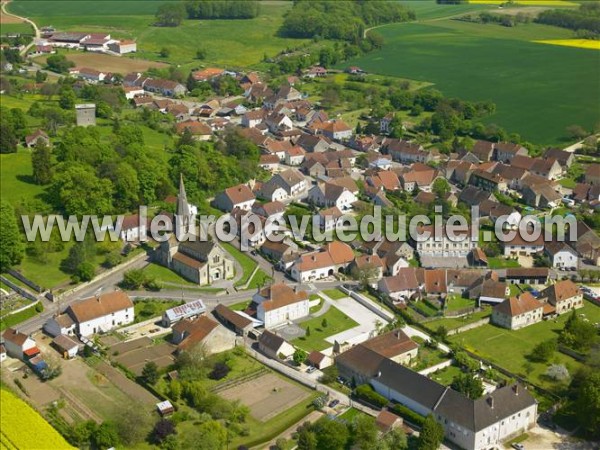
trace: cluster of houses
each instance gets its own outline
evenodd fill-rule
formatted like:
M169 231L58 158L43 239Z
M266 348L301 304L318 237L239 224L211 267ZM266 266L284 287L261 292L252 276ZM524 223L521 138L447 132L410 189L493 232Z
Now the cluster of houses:
M55 48L63 48L99 52L111 53L120 55L135 52L137 51L137 44L134 40L122 39L113 39L109 33L69 32L57 32L53 28L45 27L41 29L42 36L34 48L34 54L46 54L55 53Z

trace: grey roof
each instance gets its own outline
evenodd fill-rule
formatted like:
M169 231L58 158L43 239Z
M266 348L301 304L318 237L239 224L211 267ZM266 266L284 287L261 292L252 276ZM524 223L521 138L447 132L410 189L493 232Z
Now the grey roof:
M205 312L206 308L201 299L195 301L166 310L164 314L166 315L168 319L172 322L195 315L199 315Z
M285 341L282 337L272 332L265 330L259 338L259 342L262 346L275 352L282 346Z

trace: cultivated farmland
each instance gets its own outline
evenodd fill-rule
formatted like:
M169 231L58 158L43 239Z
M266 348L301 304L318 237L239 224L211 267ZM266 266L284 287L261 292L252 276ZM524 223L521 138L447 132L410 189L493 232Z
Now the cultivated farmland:
M72 448L56 430L39 415L36 411L23 401L7 390L1 388L0 393L0 403L2 406L0 409L0 447L3 449L32 449L37 448L70 449Z
M69 60L74 62L77 67L83 67L96 68L106 72L125 74L129 72L143 72L151 68L163 68L167 66L165 63L108 55L89 52L62 52ZM45 64L46 57L40 57L35 60L41 64Z
M487 120L502 126L510 132L517 132L527 139L540 144L557 144L564 138L567 125L578 124L589 129L600 119L597 102L600 91L600 83L596 76L598 60L595 50L538 44L530 41L550 39L565 39L573 36L569 30L535 24L520 25L514 28L463 22L449 19L436 19L415 23L386 25L377 30L386 40L383 49L344 63L343 67L355 64L368 71L393 76L433 82L444 94L471 100L491 100L497 104L497 112ZM574 73L578 74L576 83L573 78Z

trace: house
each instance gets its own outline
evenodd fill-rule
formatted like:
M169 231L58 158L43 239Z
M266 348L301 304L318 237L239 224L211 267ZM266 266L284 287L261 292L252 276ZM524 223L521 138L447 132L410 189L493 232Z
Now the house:
M506 180L499 175L484 171L485 170L477 169L472 172L472 173L469 179L469 184L487 191L492 192L498 191L503 192L507 191L508 186Z
M177 134L181 135L186 131L190 132L194 139L198 140L205 141L209 140L212 136L212 130L210 126L203 122L192 120L186 120L176 124L175 127Z
M327 71L328 70L323 67L319 66L313 66L304 73L304 77L313 78L320 77L324 77L327 75Z
M569 152L561 149L555 148L548 148L544 154L543 157L547 159L556 159L565 172L572 164L575 160L575 156L573 152Z
M311 153L320 153L328 151L330 147L330 143L322 136L316 136L308 134L304 134L297 140L296 144L302 147L306 152Z
M341 211L345 211L352 208L352 204L357 201L357 196L345 187L337 185L330 182L325 183L320 183L309 190L308 197L308 201L313 203L318 206L323 207L336 207Z
M541 321L543 317L543 304L534 298L528 291L516 297L511 297L505 300L493 308L491 319L493 323L501 327L514 330L528 326Z
M147 223L141 221L139 214L134 214L125 216L121 224L120 232L119 236L122 241L127 242L133 242L143 240L147 237Z
M545 244L544 252L550 259L552 267L564 270L576 270L578 267L578 256L576 251L570 246L564 242L550 242Z
M158 93L165 96L170 97L176 97L185 95L187 91L186 87L182 84L175 81L163 79L156 79L148 78L143 83L143 88L148 91Z
M417 188L430 193L433 182L439 175L439 171L426 166L417 170L411 170L401 174L399 177L403 189L408 192L414 192Z
M295 169L288 169L275 175L269 182L284 189L288 197L294 198L302 194L306 191L308 184L304 176Z
M250 331L254 328L254 324L252 320L220 303L213 309L213 314L227 327L233 330L238 336L247 336Z
M494 143L489 141L481 140L477 140L474 144L472 150L471 148L471 153L475 155L481 162L486 162L491 160L494 155Z
M596 164L590 164L587 168L584 177L584 181L589 184L594 185L600 185L600 164L594 163Z
M190 319L183 319L176 323L172 328L173 332L171 342L177 346L177 351L189 351L200 343L209 354L219 353L231 349L235 347L235 334L229 330L219 325L219 323L206 316L200 316L192 320Z
M223 192L218 194L212 202L215 207L226 212L231 212L233 209L238 208L249 211L256 199L256 198L251 189L246 184L242 184L225 189Z
M390 125L394 118L394 114L392 113L388 113L380 119L379 123L380 127L380 133L383 134L387 134L391 131L390 129Z
M576 239L571 240L569 235L569 243L578 253L581 257L591 261L595 265L600 266L600 238L585 222L578 220L576 229L577 233Z
M348 140L352 137L353 133L353 129L343 121L338 119L336 119L323 123L320 128L321 133L326 137L333 140L337 141L341 141Z
M420 257L426 256L431 257L462 257L466 258L473 249L477 247L478 236L473 236L472 230L456 227L444 227L438 230L433 226L424 226L418 229L418 235L415 244L416 251L419 253Z
M132 40L118 40L120 41L109 42L107 45L108 49L112 51L121 55L134 52L137 52L137 43Z
M258 110L247 111L242 117L241 122L242 126L249 128L253 128L262 123L267 113L262 109L256 109Z
M582 293L575 283L570 280L562 280L546 288L541 292L539 297L541 301L544 301L554 306L556 314L562 314L571 310L580 308L584 306Z
M22 360L33 357L41 352L38 350L35 340L28 335L18 331L18 330L11 328L7 328L2 335L3 341L3 345L8 356Z
M399 189L401 184L397 174L391 171L387 170L381 170L366 178L366 183L375 188L383 187L387 191L394 191Z
M322 231L326 233L336 229L337 225L342 223L342 218L344 215L337 206L325 209L319 211L318 218L319 227Z
M549 272L548 268L507 268L504 280L511 284L519 284L542 285L548 284Z
M384 434L396 428L403 426L403 419L395 414L390 412L387 410L383 410L376 416L376 425L380 432Z
M324 354L319 351L313 350L315 351L310 352L307 358L307 363L309 364L317 369L322 370L334 364L332 358Z
M506 283L498 280L497 276L493 271L491 276L485 276L468 288L468 296L472 299L478 299L479 306L483 303L490 304L498 304L503 302L510 293L510 290Z
M545 246L543 233L541 233L535 239L531 239L528 235L522 236L522 232L516 231L512 240L503 242L504 252L504 257L525 256L530 256L544 251L544 246ZM526 236L529 239L525 239Z
M65 359L70 359L75 357L79 351L80 344L71 337L67 335L60 334L54 338L53 342L54 346L58 349Z
M383 277L385 266L384 264L378 255L362 255L356 257L353 262L349 265L348 269L353 276L362 280L364 276L370 284L376 286L378 281Z
M299 291L283 283L277 283L259 290L253 297L253 302L257 304L257 318L263 322L266 329L270 328L298 319L308 316L309 312L309 299L307 291Z
M99 71L95 69L85 67L77 68L78 74L78 78L85 80L92 83L96 83L104 81L107 75L106 73Z
M302 147L298 145L296 145L286 150L284 159L286 164L292 166L298 166L302 164L305 158L305 153L306 153Z
M278 166L280 162L279 157L273 154L269 154L265 155L264 154L259 156L259 167L265 170L270 171L274 171Z
M285 189L271 179L267 182L262 184L256 191L256 195L260 198L268 201L269 202L280 202L284 201L288 199L288 195Z
M554 208L560 205L562 196L555 190L549 182L538 182L533 184L525 183L522 192L523 199L527 205L536 208Z
M25 144L27 148L32 148L36 146L40 141L43 145L50 146L50 140L47 134L42 130L38 129L32 134L25 137Z
M330 243L320 251L303 254L293 263L290 272L291 277L296 281L304 282L316 280L334 276L334 273L344 271L354 259L354 254L352 248L348 245L339 241L335 241Z
M194 301L177 306L176 306L165 311L162 316L162 325L165 327L169 327L181 320L194 318L203 314L206 312L206 308L202 300L199 299Z
M145 92L141 87L133 86L124 86L123 89L124 90L126 99L130 100L134 100L137 97L144 97L144 92ZM150 96L146 96L145 99L151 100L153 98Z
M267 356L273 359L286 359L292 356L295 352L295 348L280 336L266 329L259 338L258 342L260 351Z
M200 70L193 71L191 74L194 81L199 82L206 82L223 75L225 72L225 70L219 68L209 67L204 69Z
M494 145L494 156L496 161L507 163L510 163L514 157L518 155L527 156L529 151L525 148L517 144L506 142L500 142L495 144Z
M273 112L267 116L264 121L268 128L271 133L276 132L280 130L288 130L293 128L293 122L286 114Z
M283 218L285 210L285 205L278 201L273 201L265 203L261 203L257 201L252 206L252 212L262 217L267 218Z
M540 158L533 158L521 155L516 155L511 161L510 166L527 171L531 173L545 178L552 181L562 174L562 167L555 158L548 158L544 159Z
M407 300L420 292L421 287L423 283L418 278L418 273L423 271L408 267L406 268L400 268L396 275L385 277L378 282L378 290L386 294L395 300L402 301Z
M400 329L396 329L372 338L360 344L386 358L403 365L409 365L417 358L419 345L415 342L405 333Z

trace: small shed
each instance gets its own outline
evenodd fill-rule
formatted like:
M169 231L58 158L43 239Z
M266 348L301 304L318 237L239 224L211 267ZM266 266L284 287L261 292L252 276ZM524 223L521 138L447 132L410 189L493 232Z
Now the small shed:
M77 354L79 350L79 344L69 336L61 334L54 339L53 343L56 347L62 354L65 359L74 358Z
M163 314L162 320L163 326L168 327L183 319L195 317L205 313L206 312L206 308L202 300L198 299L198 300L175 307L165 311Z
M160 415L164 417L165 416L172 414L175 410L173 406L169 400L165 400L156 404L156 407Z

